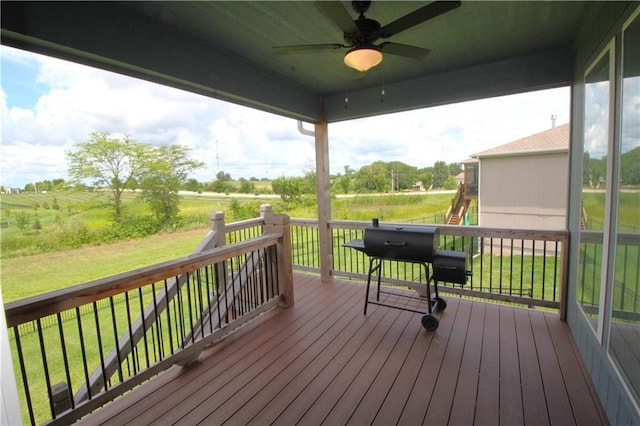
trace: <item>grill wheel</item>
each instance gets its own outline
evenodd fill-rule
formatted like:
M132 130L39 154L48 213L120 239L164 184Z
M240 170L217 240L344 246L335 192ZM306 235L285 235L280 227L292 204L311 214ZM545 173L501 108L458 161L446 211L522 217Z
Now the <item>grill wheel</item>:
M438 328L439 324L439 322L437 318L432 315L428 314L422 317L422 326L428 331L434 331Z

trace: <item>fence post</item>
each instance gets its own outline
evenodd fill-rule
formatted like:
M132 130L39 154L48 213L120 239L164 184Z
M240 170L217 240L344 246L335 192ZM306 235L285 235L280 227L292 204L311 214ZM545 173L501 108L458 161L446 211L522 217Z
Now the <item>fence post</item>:
M282 214L273 214L271 205L265 204L260 209L262 218L264 218L264 234L275 233L282 233L282 239L278 242L276 252L278 267L278 277L280 301L279 305L283 307L288 307L292 306L294 302L293 281L293 275L291 253L291 245L290 220L289 216Z

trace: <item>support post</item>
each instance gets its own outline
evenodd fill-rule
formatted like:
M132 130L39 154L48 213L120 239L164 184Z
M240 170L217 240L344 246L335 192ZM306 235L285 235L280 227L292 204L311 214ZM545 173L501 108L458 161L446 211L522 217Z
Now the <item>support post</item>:
M278 277L280 301L279 306L284 307L288 307L292 306L294 302L293 277L291 250L290 217L283 214L273 214L270 205L262 205L260 209L261 215L265 220L264 231L265 234L282 232L282 239L278 244L276 253L278 265L277 273Z
M317 181L317 197L318 213L320 277L322 282L329 282L332 278L332 237L329 225L331 218L330 174L329 165L328 138L328 125L326 121L315 122L316 175Z

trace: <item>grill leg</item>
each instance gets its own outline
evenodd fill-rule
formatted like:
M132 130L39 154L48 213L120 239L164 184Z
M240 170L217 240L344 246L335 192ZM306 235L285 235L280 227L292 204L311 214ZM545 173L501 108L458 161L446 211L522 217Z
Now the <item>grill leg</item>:
M381 268L381 260L378 265L374 267L374 262L375 258L370 258L370 263L368 275L366 293L364 311L364 315L368 314L367 313L367 309L369 298L370 286L372 273ZM378 276L378 291L379 293L380 277L380 276ZM378 292L378 296L379 298L379 294Z
M383 260L381 259L379 259L378 269L377 290L376 301L379 301L380 299L380 292L381 280L381 276L383 272Z
M429 270L427 265L425 265L425 266L427 273L427 284L426 282L427 290L427 297L428 313L432 315L432 303L431 290L431 286L432 276L429 275Z

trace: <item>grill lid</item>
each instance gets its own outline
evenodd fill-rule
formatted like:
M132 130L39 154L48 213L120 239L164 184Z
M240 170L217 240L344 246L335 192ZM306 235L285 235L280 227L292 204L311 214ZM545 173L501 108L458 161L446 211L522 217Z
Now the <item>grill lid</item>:
M376 225L375 220L373 225L369 226L365 229L363 245L363 251L368 255L392 260L422 262L431 262L436 248L438 247L439 239L439 231L437 227L429 226L401 225Z

